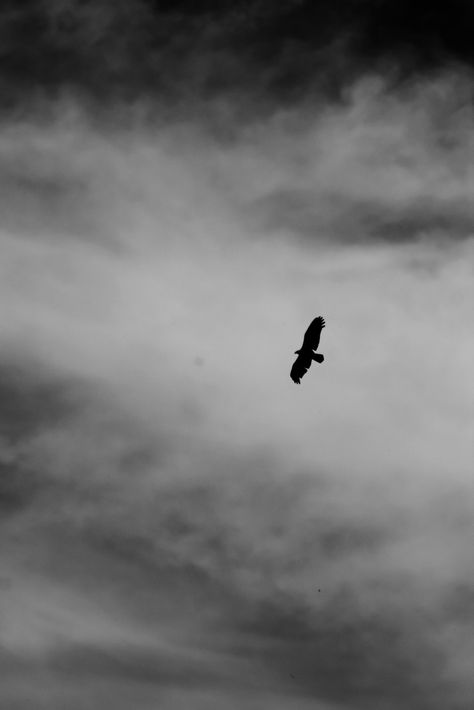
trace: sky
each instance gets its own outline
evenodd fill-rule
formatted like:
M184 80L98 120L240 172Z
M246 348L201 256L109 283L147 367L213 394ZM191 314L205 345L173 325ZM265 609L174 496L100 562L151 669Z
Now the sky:
M460 1L441 4L349 1L339 3L273 2L93 2L28 0L21 6L6 2L0 11L2 44L0 122L0 710L238 709L242 710L469 710L473 707L474 511L474 328L474 176L472 8ZM320 314L327 320L319 345L326 361L313 365L298 388L288 375L308 322Z

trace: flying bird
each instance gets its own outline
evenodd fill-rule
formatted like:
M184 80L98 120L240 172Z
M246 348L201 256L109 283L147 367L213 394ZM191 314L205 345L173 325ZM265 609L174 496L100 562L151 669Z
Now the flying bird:
M323 317L319 316L313 320L306 331L301 348L294 353L298 355L291 369L290 376L294 383L300 384L300 380L306 373L310 367L313 360L321 364L324 360L324 356L315 352L318 348L322 329L325 327L325 321Z

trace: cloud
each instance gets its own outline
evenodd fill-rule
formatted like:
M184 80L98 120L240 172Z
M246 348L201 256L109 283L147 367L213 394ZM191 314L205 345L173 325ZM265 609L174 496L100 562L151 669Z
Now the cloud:
M340 1L336 7L331 1L289 0L277 4L264 0L244 0L240 2L154 2L150 0L97 0L93 3L70 0L30 0L26 3L5 2L0 12L0 32L2 36L2 111L8 115L29 112L33 103L41 98L45 111L58 95L77 95L98 113L114 116L118 103L129 108L150 94L163 111L185 118L197 110L209 111L209 104L221 105L223 98L231 96L240 121L310 99L341 98L346 88L370 71L382 74L394 83L432 74L448 66L473 67L472 37L473 15L469 0L451 0L430 8L398 0Z
M471 589L473 340L471 322L473 248L465 77L442 76L395 93L376 81L357 84L343 106L303 104L233 128L224 141L206 115L181 123L125 123L104 127L79 110L58 114L53 124L32 119L3 127L1 142L0 202L5 206L0 227L1 457L5 588L2 592L2 652L10 671L2 702L30 707L34 688L36 706L167 707L318 707L328 709L471 707L473 694L468 628ZM310 371L299 389L289 380L290 359L310 319L321 313L327 321L321 345L326 363Z

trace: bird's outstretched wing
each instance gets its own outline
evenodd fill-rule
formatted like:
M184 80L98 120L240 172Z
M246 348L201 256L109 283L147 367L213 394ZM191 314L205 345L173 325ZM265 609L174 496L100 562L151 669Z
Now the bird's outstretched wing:
M306 359L299 355L293 364L290 372L290 376L294 383L300 384L301 378L305 375L308 370L311 363L310 359L309 363L304 361Z
M319 316L314 319L309 326L304 336L302 348L306 349L317 350L320 340L321 332L325 325L325 321L323 317Z

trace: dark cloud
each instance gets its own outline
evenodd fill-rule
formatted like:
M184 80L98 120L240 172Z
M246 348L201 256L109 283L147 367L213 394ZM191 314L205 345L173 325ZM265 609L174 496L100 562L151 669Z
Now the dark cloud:
M341 241L351 243L364 243L369 240L395 243L419 240L440 239L441 234L449 234L449 240L470 238L474 230L474 213L469 199L446 201L421 198L408 205L389 203L381 206L380 201L369 202L361 200L341 199L340 195L315 195L310 193L278 191L267 197L261 198L251 207L258 219L259 214L263 214L262 227L271 231L297 234L308 239L326 237L328 241Z
M95 100L96 111L107 99L125 101L148 95L175 109L187 111L210 98L220 101L223 94L246 106L246 118L267 103L299 101L307 94L341 97L344 88L369 70L382 72L395 82L420 73L428 73L454 63L473 65L471 38L474 20L471 3L467 0L437 4L363 0L345 0L336 4L329 1L290 0L276 5L266 0L212 3L204 2L154 3L141 0L130 2L59 0L48 2L29 0L24 4L4 3L1 10L3 107L25 103L25 93L34 97L57 95L58 90L70 90Z
M26 175L17 174L3 175L0 181L0 201L2 212L2 223L5 228L19 235L45 233L49 236L55 233L63 234L66 226L73 232L74 212L77 216L76 230L79 234L90 233L93 227L88 220L83 208L87 201L81 193L81 184L69 184L61 179L54 179L36 178L30 174Z

